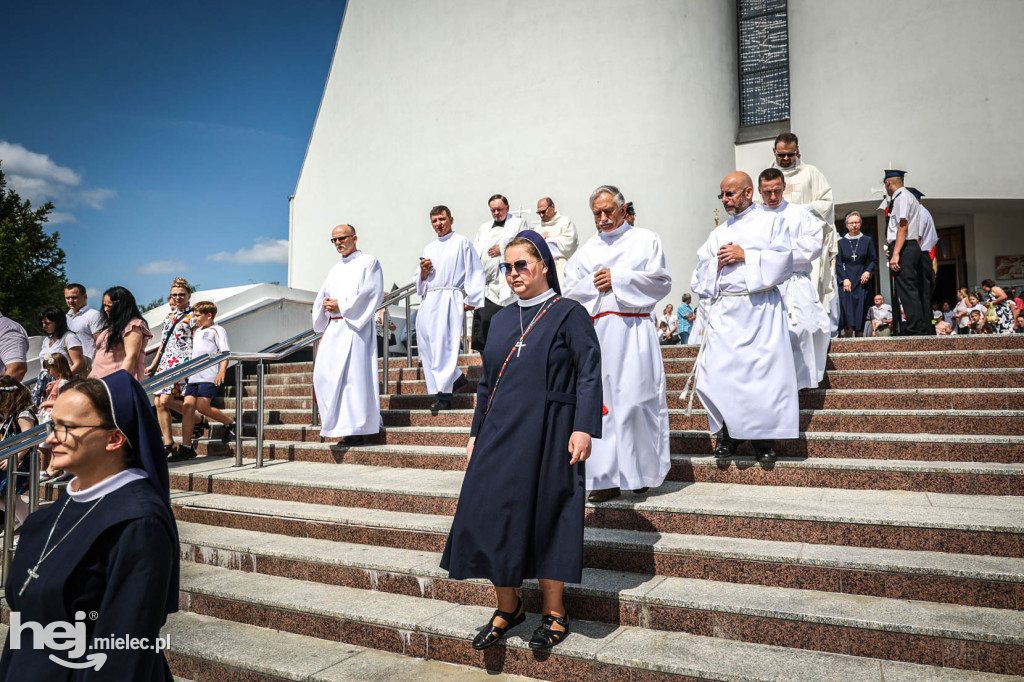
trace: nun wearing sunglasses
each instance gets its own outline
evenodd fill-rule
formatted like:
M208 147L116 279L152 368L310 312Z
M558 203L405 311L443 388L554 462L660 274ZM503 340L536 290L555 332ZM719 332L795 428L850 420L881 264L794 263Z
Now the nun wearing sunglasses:
M508 631L526 621L525 603L518 590L525 579L538 579L541 587L541 618L529 641L530 648L547 649L563 641L571 626L562 600L564 583L580 583L582 575L585 493L585 460L590 456L592 439L602 436L602 390L600 348L590 317L580 304L561 297L554 261L545 240L535 231L524 231L508 243L499 269L520 301L501 310L492 319L467 452L468 464L453 523L440 564L454 579L485 578L495 585L497 609L473 641L473 648L484 649L498 643Z
M12 624L0 663L0 680L91 680L156 681L173 679L163 654L154 645L168 614L177 611L179 578L178 535L169 500L168 471L158 424L142 386L123 368L101 379L72 380L61 389L51 413L51 430L47 438L54 466L75 474L62 498L27 517L4 591L12 612ZM33 631L63 622L62 648L33 646L41 636ZM101 639L145 638L149 648L89 647ZM86 636L79 647L70 628L82 628ZM22 625L17 633L13 623L16 614ZM73 639L76 646L64 646Z

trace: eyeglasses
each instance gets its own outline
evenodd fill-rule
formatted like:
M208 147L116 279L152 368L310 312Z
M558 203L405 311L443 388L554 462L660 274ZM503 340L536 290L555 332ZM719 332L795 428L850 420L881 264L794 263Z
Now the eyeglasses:
M106 430L116 430L117 427L108 425L77 425L55 424L52 420L49 424L49 432L54 434L57 440L61 443L67 443L70 431L74 429L89 428L94 428Z
M716 196L720 200L724 198L722 197L731 198L745 192L745 188L737 191L728 191L720 193Z
M349 235L336 238L330 238L330 242L334 244L339 244L347 240L355 237L355 235Z
M521 274L525 272L528 272L530 264L536 263L540 261L537 261L518 260L513 263L504 262L499 264L499 271L506 277L510 275L513 268Z
M775 152L775 155L780 158L793 158L797 156L798 152L789 153L781 152Z

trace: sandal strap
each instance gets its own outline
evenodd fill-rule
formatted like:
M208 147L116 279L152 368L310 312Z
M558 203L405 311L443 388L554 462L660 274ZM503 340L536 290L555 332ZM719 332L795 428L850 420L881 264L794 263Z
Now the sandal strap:
M497 608L491 618L492 624L493 627L493 621L496 617L500 617L509 622L515 619L523 605L522 599L520 597L513 612L504 612L498 609Z
M568 629L569 622L567 618L553 615L555 614L547 614L543 616L543 627L550 630L550 626L552 623L556 623ZM554 632L560 632L558 631L553 631Z

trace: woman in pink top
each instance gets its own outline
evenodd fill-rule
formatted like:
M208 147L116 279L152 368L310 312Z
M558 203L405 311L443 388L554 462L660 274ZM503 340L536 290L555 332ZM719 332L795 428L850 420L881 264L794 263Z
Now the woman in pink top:
M152 335L138 308L133 294L124 287L116 286L110 288L104 293L101 320L104 327L97 337L97 347L90 378L100 379L120 369L124 369L141 382L145 377L145 347Z

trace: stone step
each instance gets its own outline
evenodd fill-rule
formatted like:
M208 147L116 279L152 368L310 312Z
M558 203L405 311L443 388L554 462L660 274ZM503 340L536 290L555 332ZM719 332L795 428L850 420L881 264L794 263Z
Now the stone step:
M718 636L657 632L646 628L574 619L573 634L548 655L519 657L512 654L525 645L530 628L519 626L495 652L473 652L468 643L492 613L490 608L249 573L186 562L182 567L181 583L185 610L203 615L250 624L267 622L287 631L417 656L489 668L500 660L499 669L558 679L619 678L633 669L677 672L664 664L664 656L685 657L690 664L684 673L690 676L721 678L708 667L758 673L742 679L778 679L783 675L817 679L887 679L880 659L1008 674L1022 673L1016 635L1008 634L991 641L964 638L965 632L927 623L922 630L885 637L870 628L879 618L870 616L861 628L833 624L834 616L803 634L802 649L794 647L799 621L780 620L778 629L769 628L756 606L720 617L705 629ZM788 648L731 641L744 638L787 642ZM903 670L905 674L928 675L927 668ZM775 656L786 656L783 668L771 658ZM844 668L833 673L832 665L855 666L854 670ZM707 658L697 670L693 658ZM528 623L539 620L531 613ZM741 646L743 656L732 650Z
M856 489L896 490L983 495L1024 495L1024 462L1015 464L933 461L825 458L815 459L784 457L774 464L760 464L748 453L726 461L716 460L713 456L674 454L667 480L672 481ZM383 445L359 446L351 448L327 443L304 443L291 447L287 441L264 442L264 456L269 460L342 463L401 468L448 470L466 470L465 449L460 447ZM197 453L226 455L233 454L233 445L222 446L217 440L196 442ZM255 457L254 441L243 444L243 456Z
M1016 389L1024 388L1024 371L1013 369L978 367L956 367L948 369L923 369L910 372L875 369L869 370L827 371L819 388L832 389L871 389L875 390L904 389L963 389L986 388Z
M1024 464L1024 437L1017 436L804 432L797 439L776 441L776 449L782 461L808 459L890 460L932 462L983 462L1013 464ZM276 441L267 439L264 443L264 455L270 459L327 462L344 462L385 466L444 469L459 468L450 462L452 455L460 457L465 444L454 446L388 445L381 443L350 447L342 446L334 439L299 441ZM673 433L669 444L674 456L708 456L713 450L713 441L706 431L680 431ZM217 438L195 440L198 453L222 456L233 454L233 445L222 446ZM243 442L243 456L255 458L255 443L250 435ZM752 457L753 452L748 442L738 449L738 458ZM219 427L214 426L214 434L220 436Z
M904 337L837 339L832 340L829 349L830 354L853 352L869 352L950 351L998 349L1024 349L1024 338L1014 335L952 335L940 337Z
M403 512L374 512L301 503L278 506L272 501L218 495L175 492L173 501L179 529L182 559L241 570L484 605L454 595L472 584L450 580L438 565L451 519ZM833 547L799 543L588 528L584 540L584 565L591 576L612 571L763 586L812 588L824 592L1007 609L1024 610L1024 560L924 552ZM573 610L585 618L613 622L611 614L622 614L629 609L607 608L614 595L604 595L599 607L588 603L589 615ZM583 602L593 586L587 578L582 586L568 586L574 601ZM404 542L411 533L421 534L412 543L421 549L407 549ZM295 531L317 524L309 537ZM358 542L369 533L376 545ZM265 529L257 531L239 527L250 523ZM185 518L204 518L205 523L191 523ZM332 536L355 540L320 539Z
M848 546L1024 557L1024 497L729 484L668 482L644 495L627 494L597 506L587 503L587 524L593 527L629 530L807 542ZM208 457L195 461L170 464L171 487L185 490L383 510L445 515L453 515L463 479L463 471L393 469L349 464L325 464L306 462L270 462L261 469L232 467L232 461Z
M190 612L179 612L169 616L161 635L170 638L171 645L166 654L172 672L200 680L287 679L332 682L393 679L465 682L491 680L506 682L526 682L529 678L511 675L493 675L479 668L428 660L356 645L321 636L307 636L285 631L275 623L265 623L266 627L215 618Z

